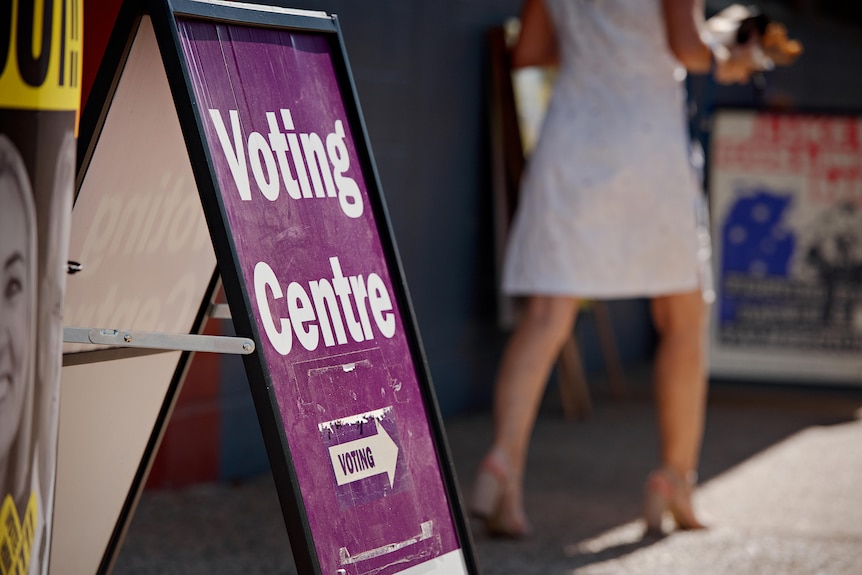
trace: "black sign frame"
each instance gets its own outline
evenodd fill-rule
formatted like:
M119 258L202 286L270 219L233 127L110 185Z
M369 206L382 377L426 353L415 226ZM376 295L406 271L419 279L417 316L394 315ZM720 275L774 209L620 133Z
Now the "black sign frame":
M243 358L296 564L300 573L321 573L297 475L291 457L272 383L260 350L262 339L254 319L252 303L240 271L237 249L228 224L226 209L219 192L213 160L206 146L206 136L189 75L184 63L177 27L177 16L232 24L317 33L328 38L349 125L353 130L362 172L365 176L369 202L375 218L403 324L437 455L437 464L443 480L449 510L468 573L479 573L469 527L466 520L440 412L385 202L338 20L333 14L326 18L310 17L299 12L263 11L226 3L185 0L150 0L147 5L161 52L217 258L220 272L237 335L255 339L258 351ZM280 8L289 8L276 1Z

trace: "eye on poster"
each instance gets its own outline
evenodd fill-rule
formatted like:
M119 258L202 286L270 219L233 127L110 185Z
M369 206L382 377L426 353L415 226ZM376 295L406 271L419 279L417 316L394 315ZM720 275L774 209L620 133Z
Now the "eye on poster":
M856 116L760 113L748 111L722 111L716 116L711 147L710 194L717 291L712 328L712 374L722 376L812 382L830 381L858 384L862 381L862 120Z
M238 335L254 337L258 351L244 359L299 571L342 575L447 574L475 572L439 417L383 202L336 19L326 14L247 4L172 1L164 15L154 8L153 16L187 141L198 140L188 146Z

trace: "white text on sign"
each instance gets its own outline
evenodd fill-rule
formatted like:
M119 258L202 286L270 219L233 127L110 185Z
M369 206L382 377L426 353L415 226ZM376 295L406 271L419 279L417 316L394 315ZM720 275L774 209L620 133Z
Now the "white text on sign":
M398 451L398 447L388 434L381 423L377 422L378 434L331 447L329 453L338 486L375 476L386 472L391 488L394 482Z
M291 352L294 333L299 342L306 350L313 351L319 346L321 336L326 347L348 343L348 333L354 342L373 340L372 320L379 333L388 339L395 335L396 323L392 300L384 282L378 274L371 272L366 279L361 275L344 277L338 257L330 257L331 281L325 278L308 282L308 291L298 282L290 282L284 291L273 269L266 262L258 262L254 269L254 293L262 324L270 342L279 354L286 355ZM273 313L278 301L286 299L286 314Z
M311 198L337 198L344 214L351 218L359 218L363 212L363 200L358 186L353 178L345 175L350 168L350 161L345 140L346 134L341 120L334 121L334 131L326 136L325 141L316 133L296 133L290 109L280 109L281 127L275 112L265 112L269 129L268 138L255 130L243 138L238 110L228 110L231 134L229 135L220 111L210 108L209 113L241 199L248 202L252 199L251 182L248 171L250 165L254 181L263 197L270 201L278 199L283 184L289 197L295 200Z

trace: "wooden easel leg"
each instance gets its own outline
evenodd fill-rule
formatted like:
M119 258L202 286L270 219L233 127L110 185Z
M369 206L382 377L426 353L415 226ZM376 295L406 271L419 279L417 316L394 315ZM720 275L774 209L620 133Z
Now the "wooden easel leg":
M626 385L609 314L606 303L601 300L592 302L598 335L606 368L611 396L617 400L623 400L627 395Z
M562 348L557 362L558 374L558 381L564 414L567 419L574 421L582 419L589 415L592 409L591 401L574 332L566 341Z

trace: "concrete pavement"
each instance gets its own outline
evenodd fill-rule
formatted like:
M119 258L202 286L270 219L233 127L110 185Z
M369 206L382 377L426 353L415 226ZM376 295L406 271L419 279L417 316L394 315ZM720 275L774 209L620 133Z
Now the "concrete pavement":
M630 399L619 404L605 397L601 381L591 383L596 392L594 414L584 422L565 422L553 388L548 391L533 438L526 484L526 500L536 535L527 541L502 541L486 538L479 525L474 525L474 543L484 575L509 575L702 574L861 575L862 565L862 389L833 389L717 383L712 386L696 505L712 528L702 532L678 533L662 538L644 538L638 515L642 482L656 460L657 447L654 414L646 369L629 370ZM295 574L271 477L266 476L238 485L204 485L180 491L150 491L143 496L114 571L117 575L172 574ZM491 426L488 412L449 418L446 428L459 481L467 493L476 463L490 442Z

